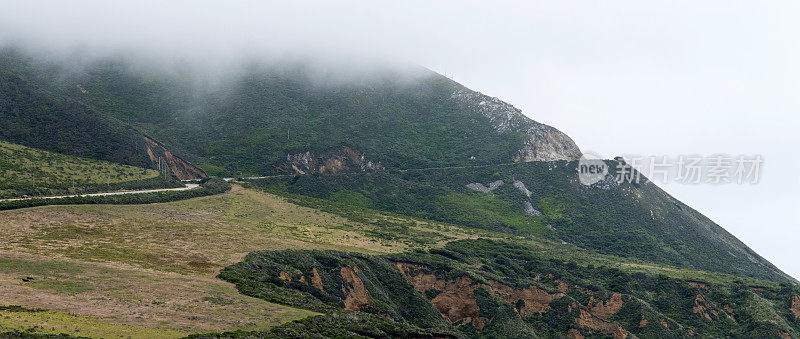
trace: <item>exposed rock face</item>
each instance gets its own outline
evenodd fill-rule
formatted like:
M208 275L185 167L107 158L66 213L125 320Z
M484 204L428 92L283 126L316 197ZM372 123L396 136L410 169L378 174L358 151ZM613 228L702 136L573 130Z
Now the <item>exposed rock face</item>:
M312 286L313 286L319 290L323 291L324 289L321 278L320 273L319 275L318 271L316 267L312 269L312 275L311 280Z
M514 306L514 310L523 318L528 318L546 313L551 310L551 303L555 300L566 297L565 292L570 288L562 281L558 280L559 292L551 293L535 285L519 288L512 287L498 281L490 280L486 283L481 283L465 275L451 279L442 279L433 274L427 272L424 266L403 262L394 263L416 290L424 293L433 290L438 292L430 300L445 318L452 323L471 324L480 332L488 322L492 320L480 316L480 308L476 299L476 291L482 289ZM621 326L607 320L617 313L630 298L618 293L613 293L608 300L603 301L593 296L585 307L573 301L569 307L569 312L575 316L573 325L593 331L597 331L616 338L626 338L631 334ZM572 338L584 338L580 330L572 328L565 334Z
M601 319L606 320L610 317L615 314L620 310L623 305L622 295L618 293L613 293L610 299L604 302L591 297L589 303L589 308L592 313Z
M572 328L568 330L567 336L568 338L575 339L584 339L585 337L576 329Z
M581 152L577 146L571 138L565 134L550 126L533 122L537 124L528 129L527 133L530 137L527 143L516 153L518 154L511 159L515 162L546 161L569 160L576 160L580 158Z
M361 278L357 275L358 269L354 267L348 267L341 267L340 271L342 278L349 284L342 286L342 290L345 294L344 305L345 303L345 309L352 310L360 310L374 305L374 303L368 294L365 286Z
M527 189L526 185L522 182L517 180L518 181L514 181L513 186L516 188L523 194L527 197L530 198L532 193Z
M347 170L359 169L362 170L380 170L385 168L380 162L374 162L368 159L362 154L344 145L341 150L327 155L316 155L308 151L303 153L291 154L287 154L287 161L284 170L300 174L321 173L329 172L334 173Z
M692 309L692 312L698 315L707 319L708 320L712 320L712 314L715 319L719 318L718 312L709 304L701 294L698 294L694 300L694 305Z
M628 336L628 332L624 330L621 326L615 323L607 322L593 315L588 310L580 309L579 317L575 318L575 321L578 325L590 328L611 335L616 339L623 339Z
M522 317L526 318L546 312L550 309L549 303L554 300L563 297L564 293L557 293L551 294L536 286L532 285L522 289L515 289L493 280L490 283L496 293L504 300L512 304L517 304L521 299L523 306L516 310Z
M522 305L514 310L521 316L527 318L547 312L550 308L550 304L553 300L565 297L564 292L550 293L534 285L523 288L513 288L495 280L490 280L489 284L479 283L467 276L461 276L451 280L439 279L436 275L424 272L421 266L401 262L397 262L396 266L405 275L406 279L414 285L415 289L423 293L430 290L435 290L439 292L430 301L448 321L452 323L462 320L466 323L471 323L478 331L482 330L488 320L481 316L475 292L479 289L483 289L513 305Z
M528 215L533 216L541 216L542 214L541 212L535 209L529 201L525 201L524 204L525 213Z
M313 268L311 272L310 282L309 284L309 279L306 279L306 276L301 274L293 277L283 270L279 272L278 278L284 281L291 282L300 282L306 285L309 285L319 290L324 292L324 288L322 284L321 276L316 268ZM360 285L363 287L363 284Z
M510 133L522 133L528 136L528 140L523 144L511 160L515 162L575 160L581 157L581 151L571 138L554 128L534 121L522 114L521 110L495 97L490 97L481 93L465 89L458 89L449 97L464 109L478 112L490 120L495 132L499 134Z
M471 183L466 185L466 187L471 189L477 191L485 193L489 193L503 185L505 183L501 180L496 180L498 181L491 182L488 187L480 183Z
M181 180L190 180L199 179L207 177L206 173L202 170L192 165L179 157L172 154L164 145L153 139L145 136L144 138L146 142L147 149L147 153L155 168L160 170L165 167L170 170L173 174Z
M430 290L437 290L441 292L430 300L439 312L451 323L462 320L471 324L480 331L484 326L487 319L479 316L479 307L477 303L475 292L476 289L489 286L481 284L477 284L470 278L466 276L462 276L452 280L440 280L435 275L427 273L416 272L416 274L410 274L421 268L415 265L398 262L397 267L414 286L417 291L424 292Z

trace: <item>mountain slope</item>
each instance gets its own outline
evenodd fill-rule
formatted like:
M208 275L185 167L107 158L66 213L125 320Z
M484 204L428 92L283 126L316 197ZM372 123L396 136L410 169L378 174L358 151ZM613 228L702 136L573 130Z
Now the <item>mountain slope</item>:
M6 50L0 59L10 83L38 90L6 100L17 107L39 95L49 95L125 126L132 126L143 132L131 139L136 152L123 152L128 159L166 165L179 176L205 176L204 171L189 165L189 161L212 174L236 176L278 173L308 174L325 172L324 176L303 176L265 184L282 193L300 194L492 231L564 241L600 252L667 264L779 281L794 281L708 219L650 184L614 186L609 180L588 188L576 182L574 164L561 161L577 159L582 152L568 136L549 126L530 120L512 105L474 91L430 71L418 68L387 68L365 76L325 75L311 61L252 64L239 68L212 82L202 78L212 73L187 69L166 71L137 64L126 58L98 60L76 69ZM43 132L17 134L17 138L48 135ZM50 110L27 110L31 118ZM510 162L543 161L512 167ZM427 172L407 169L438 168Z
M16 198L23 194L41 196L105 190L112 190L142 188L170 187L175 184L163 179L158 171L87 158L83 158L54 153L0 141L0 198Z
M348 169L414 168L475 165L517 161L575 159L580 156L580 150L569 137L555 129L529 119L511 105L468 89L436 73L420 68L390 69L344 81L335 77L323 80L312 62L284 62L246 67L217 82L202 82L203 72L168 72L144 71L125 60L101 60L90 64L77 72L6 51L4 59L6 66L37 80L43 86L131 124L212 173L230 175L249 174L335 172Z
M148 137L124 122L99 112L81 103L44 89L25 77L30 76L38 82L42 82L37 73L20 71L11 64L8 57L0 58L0 91L0 140L59 153L114 162L131 166L160 169L168 169L180 179L195 179L205 177L205 173L174 154L162 144Z
M558 161L462 168L329 174L321 176L285 176L254 181L259 185L275 192L299 194L477 228L522 235L529 235L565 241L594 251L684 267L688 267L776 281L795 281L712 221L685 205L645 179L638 184L624 183L620 185L611 178L591 186L581 185L576 174L577 162ZM609 161L613 176L616 165Z
M285 198L237 186L227 193L168 203L117 206L81 205L40 207L0 212L0 237L6 241L0 253L0 304L50 309L46 312L0 310L3 330L36 328L36 333L67 333L78 336L102 337L130 333L165 333L165 337L179 337L194 332L249 331L229 333L226 337L313 337L313 333L353 333L374 337L458 333L480 337L532 332L546 338L573 333L613 336L620 329L640 337L685 336L692 331L702 337L774 337L782 332L796 336L800 327L800 290L795 286L669 266L601 254L550 241L491 232L372 211L305 197ZM212 276L226 266L224 278L235 282L241 291L258 299L240 294L233 285ZM421 331L418 326L442 327L453 326L450 331ZM296 205L300 199L317 202L317 209ZM307 309L324 310L325 315L290 322L317 314Z
M146 157L145 147L140 133L116 120L97 113L84 105L52 94L37 88L19 76L5 72L0 72L0 139L19 144L60 153L104 160L140 167L150 167L151 161Z
M482 239L450 242L442 249L420 252L377 256L329 251L264 251L252 253L242 262L225 268L219 277L234 283L245 294L298 307L330 312L337 309L377 314L401 323L408 323L439 332L447 332L446 323L466 337L578 337L591 336L620 338L633 337L794 337L800 333L800 317L792 309L799 290L787 285L772 287L748 286L740 282L717 284L641 274L630 274L616 268L588 266L584 267L549 256L540 256L528 246ZM415 309L417 314L410 320L397 309ZM387 291L398 292L404 296L386 301ZM319 331L311 328L306 335Z

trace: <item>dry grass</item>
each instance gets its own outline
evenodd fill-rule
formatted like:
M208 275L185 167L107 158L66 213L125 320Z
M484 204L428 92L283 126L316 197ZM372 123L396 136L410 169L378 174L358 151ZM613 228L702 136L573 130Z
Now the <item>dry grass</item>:
M478 237L487 233L420 221L397 220L415 225L407 236L394 239L376 237L376 226L356 223L335 215L288 203L280 197L236 186L226 194L169 203L133 206L87 205L42 207L0 212L0 288L0 305L22 305L92 317L89 323L119 324L184 333L241 329L263 329L290 320L308 316L311 312L269 303L239 294L233 286L214 277L221 268L241 260L247 253L258 250L297 249L331 249L375 253L398 252L415 247L437 246L449 240Z

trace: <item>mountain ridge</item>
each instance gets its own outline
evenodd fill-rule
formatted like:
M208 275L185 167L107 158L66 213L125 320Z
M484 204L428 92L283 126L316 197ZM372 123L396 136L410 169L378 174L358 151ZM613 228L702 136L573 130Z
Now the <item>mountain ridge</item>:
M398 72L387 72L373 78L320 85L314 67L309 64L288 63L247 68L214 85L197 86L190 77L164 73L146 74L137 72L125 59L101 60L91 63L77 71L58 64L39 61L13 49L7 49L0 61L7 68L35 79L37 84L128 123L182 155L189 162L214 175L262 175L295 172L288 157L309 153L304 160L319 159L319 163L341 160L339 154L344 147L363 155L366 163L380 164L386 168L417 168L543 160L573 160L580 156L580 150L568 136L554 128L534 121L509 104L469 89L432 71L416 67L413 80ZM321 169L305 167L302 172L315 172Z

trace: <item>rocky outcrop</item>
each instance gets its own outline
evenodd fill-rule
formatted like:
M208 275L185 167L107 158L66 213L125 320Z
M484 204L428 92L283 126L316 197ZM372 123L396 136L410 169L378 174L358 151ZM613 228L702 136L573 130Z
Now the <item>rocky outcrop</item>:
M524 204L524 209L526 214L532 216L541 216L542 214L540 211L536 210L533 206L529 201L525 201Z
M522 182L517 180L515 180L513 184L514 187L516 188L523 194L527 197L530 198L532 193L531 191L527 189L526 185Z
M577 160L581 155L581 151L571 138L553 127L539 123L526 117L519 109L495 97L490 97L479 92L472 91L468 89L460 89L451 94L450 99L455 102L464 110L478 112L489 120L497 134L512 133L521 133L527 135L527 140L510 160L519 162L569 160Z
M515 162L546 161L569 160L576 160L580 158L581 152L575 143L569 136L550 126L533 122L536 123L525 132L529 135L529 139L525 144L512 159Z
M362 154L344 145L341 150L323 155L317 155L309 151L295 154L287 154L286 163L281 170L300 174L323 173L334 173L349 170L381 170L385 167L379 162L374 162L368 159Z
M427 271L425 266L403 262L396 262L395 265L414 286L416 290L425 294L445 318L453 324L470 324L480 332L492 319L484 318L476 296L478 290L483 289L491 295L512 305L521 318L531 318L551 311L551 302L566 297L565 292L570 288L562 281L558 280L557 285L560 292L551 293L535 285L524 287L512 287L496 280L489 280L488 284L479 282L466 275L448 279L442 279ZM568 312L574 316L574 325L590 332L599 332L617 338L626 338L631 334L620 325L606 320L619 312L626 301L631 298L618 293L612 293L606 302L592 296L586 306L582 306L574 301L570 304ZM576 328L571 328L565 335L574 338L583 338L583 334ZM643 326L647 325L646 319Z
M501 180L499 180L489 183L488 187L480 183L471 183L466 185L467 188L484 193L489 193L503 185L505 183Z
M515 289L496 281L492 280L490 283L496 294L506 301L514 305L521 304L522 306L514 309L524 318L528 318L548 311L550 308L549 304L554 300L563 297L564 293L550 293L534 285L519 289Z
M343 302L345 309L358 311L376 305L370 296L362 279L358 276L359 269L356 267L343 266L338 270L341 277L341 283L340 287L344 297ZM285 271L281 271L277 274L279 279L287 282L298 282L315 288L321 292L325 292L321 277L316 267L313 267L308 278L303 274L291 275Z
M566 296L563 292L550 293L539 287L532 285L522 288L514 288L494 280L490 280L488 284L477 282L465 275L452 279L440 279L436 275L426 272L422 266L397 261L396 265L410 283L414 285L415 289L427 295L429 291L436 291L435 295L429 300L450 323L469 323L479 331L481 331L489 319L480 316L480 308L477 301L476 291L482 289L512 305L516 305L514 309L521 317L527 318L542 314L548 311L552 301Z
M173 154L164 145L153 139L146 136L144 137L147 149L147 154L154 167L159 170L168 170L181 180L190 180L206 178L207 177L206 173L202 170Z

